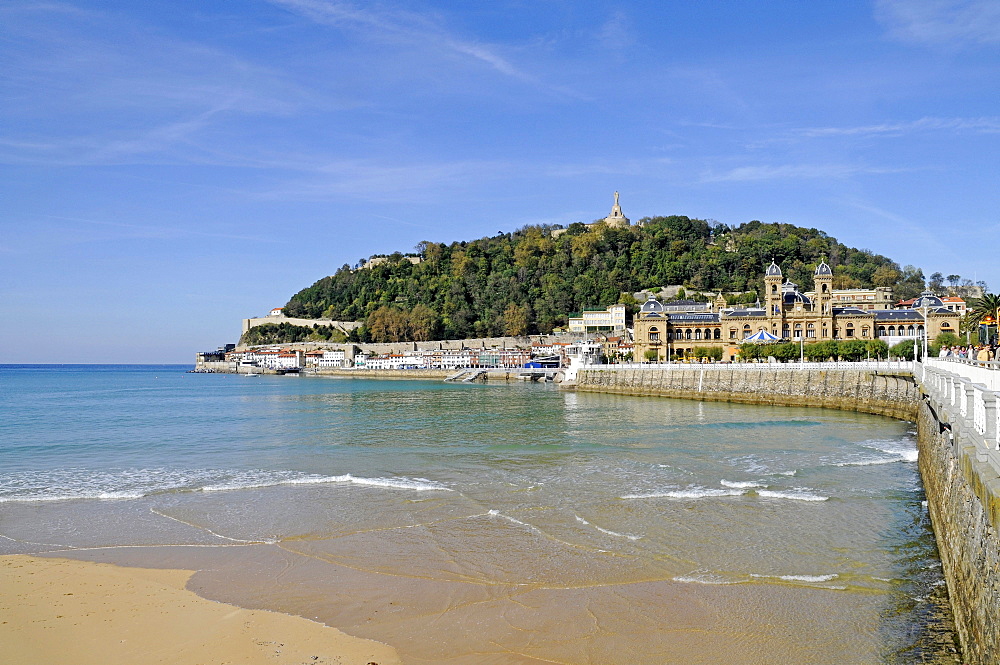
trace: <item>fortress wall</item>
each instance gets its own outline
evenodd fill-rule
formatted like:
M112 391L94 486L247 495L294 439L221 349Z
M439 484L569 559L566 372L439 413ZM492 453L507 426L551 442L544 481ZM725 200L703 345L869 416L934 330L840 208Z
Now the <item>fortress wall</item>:
M310 319L285 317L283 314L278 316L271 316L243 319L242 330L241 335L245 334L251 328L270 323L276 324L285 323L298 326L316 327L317 326L332 326L345 332L348 332L360 326L361 322L349 321L338 321L327 319Z

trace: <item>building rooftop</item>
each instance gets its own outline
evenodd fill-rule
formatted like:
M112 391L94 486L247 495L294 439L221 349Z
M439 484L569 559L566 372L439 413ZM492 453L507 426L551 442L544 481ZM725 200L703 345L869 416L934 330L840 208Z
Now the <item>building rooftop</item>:
M912 309L894 309L892 310L878 310L874 311L875 317L877 321L888 321L911 320L922 321L923 317L920 312Z
M727 312L727 317L766 317L766 310L762 308L747 308L745 309L734 309Z
M671 313L668 318L672 322L719 322L719 315L712 313Z

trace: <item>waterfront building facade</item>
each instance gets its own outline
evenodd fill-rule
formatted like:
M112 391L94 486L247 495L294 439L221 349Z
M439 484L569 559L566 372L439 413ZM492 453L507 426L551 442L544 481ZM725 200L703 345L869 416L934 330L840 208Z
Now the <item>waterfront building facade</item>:
M927 291L905 310L882 308L893 300L891 294L879 289L836 291L832 288L833 270L822 260L813 274L814 291L802 293L797 284L784 280L780 267L773 261L764 272L764 302L751 307L729 308L720 293L709 312L703 307L697 311L679 312L670 310L651 296L641 308L634 321L635 360L665 360L670 356L690 356L696 348L722 348L723 359L732 360L738 353L738 345L746 338L762 330L784 341L818 342L828 340L868 340L881 338L891 346L901 340L922 337L926 331L931 341L943 332L957 332L959 315L947 308L940 298Z

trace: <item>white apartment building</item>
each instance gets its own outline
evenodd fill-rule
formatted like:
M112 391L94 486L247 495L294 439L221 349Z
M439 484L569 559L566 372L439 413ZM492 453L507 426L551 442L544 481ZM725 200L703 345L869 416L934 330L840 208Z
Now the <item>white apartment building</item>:
M323 368L340 368L344 366L345 358L345 351L341 350L324 350L317 363L318 367Z
M569 332L575 333L602 332L620 330L624 330L626 326L626 306L622 304L616 304L604 309L585 309L580 315L570 315L568 326Z

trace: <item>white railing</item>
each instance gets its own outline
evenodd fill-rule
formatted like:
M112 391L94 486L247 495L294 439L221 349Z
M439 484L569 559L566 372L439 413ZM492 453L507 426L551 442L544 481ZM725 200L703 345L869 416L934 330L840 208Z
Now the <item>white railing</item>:
M976 383L981 383L991 390L1000 391L1000 362L994 361L977 361L959 358L927 358L924 364L928 367L934 367L969 379Z
M664 362L656 363L626 363L589 365L583 366L579 369L612 371L621 370L660 370L679 369L724 370L732 369L749 370L804 370L808 369L827 370L900 371L913 371L915 364L911 361L841 361L837 362L797 362L783 363L777 362L745 363L723 363L719 362L707 363Z
M1000 397L1000 363L962 362L958 359L928 358L916 370L917 377L922 383L924 390L942 412L938 414L941 421L950 421L953 433L975 433L979 437L968 437L996 466L1000 467L1000 438L1000 409L997 402Z

